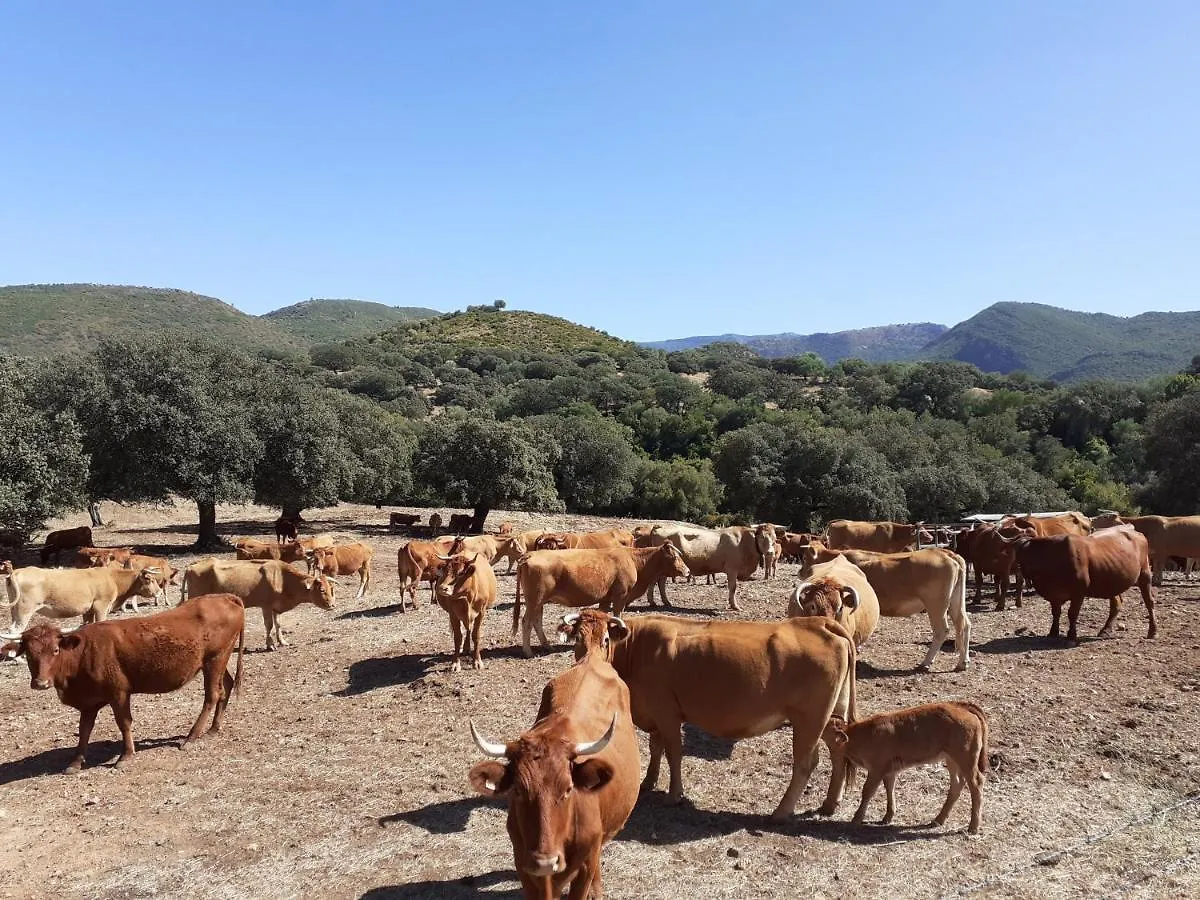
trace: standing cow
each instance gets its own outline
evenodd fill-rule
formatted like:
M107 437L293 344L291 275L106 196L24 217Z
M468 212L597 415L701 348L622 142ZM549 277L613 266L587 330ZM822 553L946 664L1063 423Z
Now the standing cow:
M1161 585L1163 574L1172 556L1190 560L1185 565L1188 576L1191 571L1190 561L1200 557L1200 516L1153 516L1123 517L1116 515L1106 515L1093 520L1094 528L1101 529L1123 524L1130 525L1146 537L1152 561L1153 585Z
M808 566L802 570L805 581L794 588L790 597L788 616L825 616L839 622L854 639L856 648L861 648L875 631L880 615L880 603L874 588L862 570L841 555L837 555L832 560Z
M763 554L774 546L774 529L765 524L757 527L736 526L714 531L690 526L660 525L654 527L646 539L652 547L671 542L679 551L692 575L713 575L723 572L727 577L729 609L739 611L736 596L738 580L749 580L760 566ZM669 605L665 593L666 575L658 581L659 594L664 604Z
M52 556L56 565L62 551L94 546L91 528L87 526L81 526L74 528L48 532L43 548L40 552L40 562L43 567L47 565Z
M449 614L453 645L452 672L461 672L460 652L471 653L473 669L484 669L481 654L481 636L483 623L487 612L495 603L497 594L497 579L489 562L481 553L472 556L460 555L442 558L443 565L433 589L439 605Z
M14 636L23 632L34 615L39 613L49 618L64 619L82 616L85 623L103 621L130 597L138 596L153 600L164 591L165 574L154 567L141 570L103 567L84 569L49 569L26 567L14 570L9 562L0 563L0 577L5 583L12 623L8 634Z
M360 579L359 589L354 599L358 600L364 596L371 582L371 569L374 551L370 546L362 542L352 542L328 547L319 547L306 554L309 561L309 571L331 577L357 574Z
M909 524L890 522L868 522L839 519L830 522L827 529L828 545L831 549L860 549L886 553L902 552L912 547L918 547L922 544L933 544L933 535L925 529L923 523Z

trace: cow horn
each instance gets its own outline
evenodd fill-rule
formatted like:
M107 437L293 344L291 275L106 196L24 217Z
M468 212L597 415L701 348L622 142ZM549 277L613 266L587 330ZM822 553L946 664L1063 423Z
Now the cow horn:
M603 751L611 740L615 732L617 715L615 712L607 730L598 740L590 742L583 742L575 744L575 756L593 755Z
M858 608L860 601L859 595L857 591L854 587L848 585L844 585L841 590L842 596L842 602L845 607L852 611ZM846 591L850 593L850 600L845 597Z
M468 720L472 736L477 746L484 755L494 758L499 759L507 757L507 748L505 744L497 742L491 741L480 734L472 720Z
M564 626L573 627L578 622L581 616L578 612L566 613L560 618Z
M452 560L452 556L445 556L437 553L437 558L442 561L447 562Z

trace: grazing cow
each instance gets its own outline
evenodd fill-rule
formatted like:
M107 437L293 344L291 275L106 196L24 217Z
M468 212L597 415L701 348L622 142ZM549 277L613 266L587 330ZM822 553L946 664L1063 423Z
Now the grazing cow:
M443 520L440 514L434 513L430 515L429 524L430 536L436 538L439 534L443 525Z
M73 567L78 568L89 568L109 565L115 563L122 566L135 552L133 548L109 548L81 547L76 549L76 554L73 560Z
M107 565L112 568L126 568L136 570L155 570L162 575L162 583L164 590L153 598L152 603L157 607L161 599L164 604L168 603L165 587L173 585L180 586L181 571L172 566L168 559L135 553L121 564L114 560ZM138 595L131 595L125 602L126 609L132 607L133 612L138 613Z
M364 542L352 542L350 543L315 549L308 555L310 572L318 572L325 576L340 576L357 574L360 579L359 589L354 599L361 599L365 594L371 581L371 568L374 550Z
M646 615L625 619L630 635L611 646L613 667L629 687L633 722L649 734L651 755L643 787L651 790L657 782L664 751L670 768L669 804L683 799L681 768L683 723L688 722L717 737L735 740L763 735L788 721L792 728L792 778L772 817L778 821L790 817L818 761L818 746L829 716L836 713L852 722L855 718L855 648L851 635L836 622L824 618L800 617L777 622L703 621L663 615ZM842 786L841 772L830 781L830 795L840 798Z
M499 536L507 536L513 534L515 525L511 521L507 521L500 524L497 532Z
M873 522L842 520L836 520L829 523L827 530L828 538L827 544L832 549L860 549L886 553L901 552L915 546L933 543L933 535L923 527L923 523L909 524L890 522Z
M598 643L575 664L549 682L544 689L535 725L514 741L506 743L484 738L471 722L472 735L481 752L492 759L473 766L469 779L479 794L508 797L507 829L512 843L514 863L526 898L543 899L560 896L567 885L574 900L602 897L601 852L623 827L638 798L639 751L630 711L630 693ZM599 626L605 641L620 631Z
M40 561L42 566L46 566L52 555L56 564L61 552L65 550L71 550L82 547L93 547L94 543L91 528L87 526L80 526L75 528L52 531L47 535L44 546L40 552Z
M0 578L4 578L12 620L9 635L18 635L26 629L33 615L39 613L49 618L66 619L81 615L86 623L103 621L131 596L135 595L151 599L163 592L165 577L162 572L152 569L139 570L102 567L83 569L48 569L29 567L14 570L9 562L0 563Z
M401 612L407 612L404 596L406 592L409 596L414 610L418 608L417 595L417 588L422 581L429 581L431 589L431 603L435 601L434 585L441 566L441 556L445 554L445 546L435 541L427 541L413 540L400 547L397 553L397 571L400 582L401 602Z
M854 639L856 648L861 648L877 627L880 611L880 603L873 586L860 569L839 554L829 561L806 567L802 572L806 580L794 588L789 600L788 616L824 616L838 621Z
M182 746L201 737L205 720L212 715L211 733L219 732L229 698L240 688L244 647L244 611L239 598L226 594L196 597L185 606L141 618L92 624L65 635L52 625L40 624L24 632L19 641L0 647L0 656L26 656L33 690L55 688L62 703L80 710L79 742L67 772L81 770L95 718L102 707L110 705L125 745L117 765L133 758L131 695L168 693L184 686L202 671L204 679L204 704ZM228 674L227 665L235 645L239 648L235 675Z
M500 547L502 543L512 544L509 538L502 539L493 535L479 534L481 535L459 536L444 535L434 541L442 548L441 552L445 555L452 555L463 553L472 555L481 554L487 558L489 565L493 563L499 554Z
M295 522L288 518L281 516L275 521L274 526L277 542L282 543L285 541L295 541L297 538L297 526Z
M450 532L457 533L465 533L472 530L474 518L471 514L451 514L447 528Z
M1153 516L1125 517L1112 515L1094 518L1093 525L1098 529L1111 527L1115 525L1128 524L1146 537L1153 563L1153 585L1161 585L1163 572L1170 557L1175 556L1191 560L1200 556L1200 516Z
M975 592L976 602L982 602L983 577L990 574L995 582L996 610L1001 612L1005 608L1010 576L1015 579L1015 603L1019 609L1022 605L1025 576L1017 564L1015 547L1006 539L1026 534L1007 522L1000 525L985 524L975 529L964 550L970 553L970 561L975 571Z
M270 560L277 560L290 563L294 563L304 561L306 556L305 548L301 543L292 541L272 544L269 542L251 538L242 538L234 542L236 559L249 561Z
M1065 534L1087 535L1091 532L1093 527L1090 519L1079 512L1069 512L1053 516L1024 516L1014 517L1009 521L1017 528L1024 530L1032 530L1035 537L1044 537Z
M513 611L513 635L521 627L523 655L531 657L530 634L535 627L543 647L549 644L543 628L543 605L551 600L561 605L580 607L596 604L619 615L630 602L647 593L654 583L667 577L686 577L689 570L676 546L668 543L658 547L642 548L615 547L598 549L550 551L533 551L522 558L518 566L516 596ZM521 617L522 593L526 598L527 606L523 621Z
M1109 616L1099 633L1100 638L1109 636L1119 612L1123 592L1136 585L1141 592L1149 621L1147 638L1156 637L1156 622L1152 594L1148 544L1146 538L1129 524L1101 530L1088 536L1068 535L1040 538L1024 536L1010 539L1015 545L1017 560L1025 576L1052 607L1052 623L1048 637L1058 637L1060 633L1060 616L1063 605L1068 604L1069 631L1066 639L1077 642L1077 619L1084 599L1089 596L1110 600Z
M753 576L759 567L763 553L773 546L774 534L770 526L761 525L756 528L736 526L715 531L688 526L660 525L653 528L649 539L652 546L670 542L678 548L689 570L695 575L723 573L727 576L729 609L737 611L736 593L738 580L747 580ZM659 596L666 605L665 576L658 581Z
M848 775L855 766L867 771L861 801L852 821L855 825L862 823L871 800L881 784L885 785L887 802L886 813L880 824L889 825L894 817L894 783L898 772L923 764L944 762L950 774L950 787L945 803L931 824L940 826L945 823L965 784L971 793L972 806L969 833L978 833L981 819L982 785L988 766L988 722L983 710L972 702L950 701L929 704L876 715L851 724L835 718L826 726L825 737L835 769L845 769ZM828 816L835 811L836 804L826 804L819 811Z
M965 671L969 664L970 623L966 610L966 563L960 556L944 548L928 547L920 550L889 554L853 550L843 551L826 551L826 554L839 554L861 572L878 597L877 614L886 617L909 617L925 611L931 625L932 639L926 655L919 669L929 671L953 624L958 660L955 671ZM815 544L805 551L805 563L801 570L802 576L808 578L810 568L814 571L829 563L813 566L808 561L820 557L819 544Z
M482 669L481 646L481 631L486 612L494 605L497 595L497 583L494 571L485 556L478 554L470 556L464 554L442 558L443 564L434 586L434 591L438 604L449 614L454 653L451 671L461 672L460 651L472 654L472 668Z
M245 608L259 607L262 611L266 633L267 650L275 650L285 645L280 616L304 602L310 602L322 609L331 610L334 604L334 585L322 575L308 575L283 562L272 560L253 562L220 560L209 558L193 563L185 569L181 603L187 602L185 598L214 593L229 593L241 598Z
M415 525L420 519L419 514L409 514L392 512L389 516L389 530L394 531L402 528L407 529Z
M515 565L524 554L530 549L524 544L522 534L510 534L497 539L495 556L493 558L493 563L499 560L507 560L508 564L506 574L512 574Z

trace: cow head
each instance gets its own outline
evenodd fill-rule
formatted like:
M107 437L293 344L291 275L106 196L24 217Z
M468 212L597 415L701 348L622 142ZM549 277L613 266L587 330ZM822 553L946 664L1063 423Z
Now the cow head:
M329 610L334 608L334 584L322 574L316 573L305 578L304 585L305 590L309 592L311 602L320 608Z
M164 594L166 586L169 582L169 576L161 569L157 567L148 567L139 571L133 581L130 591L131 595L152 599L158 598Z
M803 582L794 589L789 601L788 615L792 617L801 616L823 616L837 620L841 619L844 611L854 611L859 605L859 593L851 586L843 584L834 578L827 577L811 581Z
M498 554L511 555L518 557L524 555L527 551L527 547L520 535L512 534L501 538L497 542Z
M755 546L757 551L761 557L774 552L776 539L774 526L767 524L761 524L755 527Z
M631 533L633 534L635 547L647 547L652 546L651 539L651 535L653 531L653 526L645 525L641 525L633 528Z
M566 864L566 843L573 830L575 818L575 792L590 793L601 790L615 775L611 763L594 757L604 750L614 735L617 719L615 713L608 729L595 741L572 742L554 729L528 732L517 740L506 744L487 739L470 723L471 733L481 752L491 758L472 767L469 774L470 783L482 796L508 796L511 819L519 832L528 854L515 861L518 867L534 877L548 877L562 871Z
M807 543L801 544L799 553L802 571L810 571L813 566L820 563L829 562L841 555L840 551L831 550L823 542L816 540L811 540Z
M560 550L567 549L567 539L565 535L560 533L558 534L549 533L539 536L535 542L534 549L541 550Z
M564 615L557 630L559 638L565 643L573 643L576 661L581 660L591 652L599 652L602 658L611 662L612 656L612 645L628 637L630 630L627 624L620 618L595 609L586 609Z
M5 578L11 576L14 570L11 560L0 561L0 578Z
M64 634L54 626L46 624L39 624L27 629L18 641L5 644L0 650L0 658L13 659L19 656L25 656L31 675L30 687L35 690L44 690L52 687L55 664L61 651L76 648L83 640L76 634Z
M476 554L470 557L461 554L453 556L438 556L441 563L436 575L434 591L439 600L448 600L461 593L469 580L474 576L477 566L488 564L481 554Z
M660 545L658 552L656 556L660 559L664 577L689 577L691 573L683 558L682 553L676 545L669 541Z

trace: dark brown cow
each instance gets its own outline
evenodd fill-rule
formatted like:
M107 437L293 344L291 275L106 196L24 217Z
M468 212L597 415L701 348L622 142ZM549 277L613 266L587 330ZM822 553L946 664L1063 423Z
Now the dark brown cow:
M79 547L72 563L77 568L88 568L104 566L114 564L123 565L135 552L133 548L111 548Z
M52 555L57 564L61 551L66 550L72 550L77 548L95 546L90 526L80 526L75 528L52 531L47 535L44 546L40 552L40 561L42 566L46 566Z
M183 687L202 670L204 677L204 704L183 746L202 736L205 719L212 714L211 732L219 732L227 703L240 686L244 646L244 610L240 599L227 593L195 597L180 607L142 618L94 623L65 636L54 626L42 624L26 630L19 641L0 647L0 654L12 658L25 655L31 674L31 687L36 690L55 688L62 703L80 710L79 740L76 753L66 771L77 771L83 766L85 753L96 716L105 705L111 707L125 744L118 765L134 756L131 695L167 693ZM226 667L235 645L239 648L235 675L230 676Z
M408 514L392 512L389 517L389 530L395 530L402 528L410 528L418 523L420 519L419 514Z
M991 575L995 581L996 591L996 609L1001 611L1005 608L1010 576L1015 578L1015 604L1021 608L1024 589L1024 575L1017 564L1015 547L1008 539L1030 534L1006 523L1000 526L987 524L975 529L965 548L971 554L969 560L975 571L976 602L981 602L984 575Z
M1052 607L1052 622L1049 637L1058 637L1060 633L1060 616L1063 605L1069 604L1068 615L1069 621L1068 640L1077 642L1077 618L1084 599L1094 597L1110 600L1109 616L1099 633L1100 638L1108 636L1118 615L1123 592L1136 585L1141 592L1149 620L1147 638L1156 637L1156 623L1152 592L1148 544L1145 537L1128 524L1102 530L1088 536L1068 535L1040 538L1020 537L1011 539L1016 547L1017 560L1025 576Z
M526 898L557 898L569 884L571 899L602 897L601 852L626 823L638 797L639 751L631 717L629 690L606 658L606 649L597 642L583 658L545 686L535 725L513 742L504 743L483 738L471 722L471 732L479 749L493 760L476 764L470 771L470 782L483 796L508 796L507 828L512 843L514 861ZM604 643L617 632L601 626Z
M474 519L472 515L468 514L451 514L447 528L448 531L455 533L466 533L470 531L472 527Z
M286 541L295 541L297 538L297 526L295 522L288 518L281 516L275 521L274 526L277 542L282 543Z

